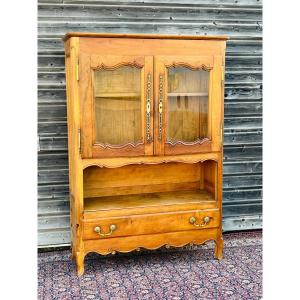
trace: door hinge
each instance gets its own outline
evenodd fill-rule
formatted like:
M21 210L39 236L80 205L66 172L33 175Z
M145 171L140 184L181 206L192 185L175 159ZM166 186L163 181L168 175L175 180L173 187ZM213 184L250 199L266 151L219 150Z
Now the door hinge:
M78 129L78 148L80 155L81 153L81 129Z
M223 65L222 67L221 82L221 86L224 87L225 72L225 69Z
M79 81L79 60L78 58L76 65L76 80Z
M220 133L220 142L222 148L223 142L223 126L221 126Z

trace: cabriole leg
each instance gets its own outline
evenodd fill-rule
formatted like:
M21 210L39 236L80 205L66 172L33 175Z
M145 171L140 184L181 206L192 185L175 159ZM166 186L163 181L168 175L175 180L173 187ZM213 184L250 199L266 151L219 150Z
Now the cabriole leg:
M77 268L77 272L78 276L82 276L84 273L84 257L85 257L83 253L77 252L76 259Z
M223 257L223 238L221 235L215 242L215 258L219 260L221 260Z

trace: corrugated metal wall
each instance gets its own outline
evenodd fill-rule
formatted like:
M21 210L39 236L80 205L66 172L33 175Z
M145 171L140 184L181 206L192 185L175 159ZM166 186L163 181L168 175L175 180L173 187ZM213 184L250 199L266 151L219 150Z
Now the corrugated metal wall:
M39 144L38 161L38 210L39 246L70 244L69 221L67 134L65 72L62 36L69 31L111 32L118 33L157 33L203 35L217 35L225 34L231 36L227 48L225 98L225 124L223 221L224 231L242 229L261 228L262 198L262 27L262 4L260 0L184 0L104 1L90 0L84 1L40 0L38 13L39 17L38 52L38 127Z

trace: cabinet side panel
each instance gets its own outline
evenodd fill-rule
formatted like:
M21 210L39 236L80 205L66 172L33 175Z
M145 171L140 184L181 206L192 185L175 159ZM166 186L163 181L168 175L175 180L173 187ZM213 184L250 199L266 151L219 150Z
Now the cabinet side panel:
M218 163L214 161L204 161L206 162L202 163L203 167L204 185L205 189L211 193L214 197L216 199L218 199L217 191L218 181L218 174L217 170L218 166Z
M79 146L80 140L79 136L80 122L79 108L78 89L78 85L76 75L77 69L79 38L70 38L65 45L66 55L66 75L67 97L67 106L68 128L68 144L69 166L69 176L71 220L72 248L73 256L79 247L78 239L80 235L80 227L76 224L79 224L80 214L82 207L82 172Z
M73 189L74 183L73 177L74 167L73 169L74 163L73 164L74 153L72 145L73 143L73 124L71 120L73 119L72 91L71 90L72 83L71 82L71 68L70 55L71 49L70 51L70 46L71 38L65 42L65 62L66 84L67 108L68 132L68 148L69 180L69 190L70 194L69 198L70 204L70 217L71 235L71 239L72 249L75 249L76 246L74 241L74 237L76 233L72 224L76 223L76 219L74 213L75 212L74 205L74 199L73 195L74 187Z
M226 42L221 42L222 48L223 46L222 60L221 64L222 66L221 73L222 71L221 78L221 87L220 91L221 95L221 100L220 111L221 109L220 118L220 128L221 126L220 135L220 153L218 163L218 176L217 193L218 205L220 209L220 218L222 221L223 193L223 161L224 155L223 155L224 133L224 105L225 83L225 60ZM223 230L222 226L222 222L221 222L219 232L220 236Z
M70 39L69 39L65 42L64 46L65 50L65 66L66 82L66 86L67 106L67 115L68 125L67 123L68 129L68 152L69 158L68 162L69 166L69 185L70 193L72 193L72 189L73 190L71 177L72 171L72 165L70 157L74 157L72 155L72 147L70 146L72 141L72 135L71 137L72 127L71 121L72 115L72 110L73 110L72 106L71 95L71 90L70 67Z
M214 70L212 74L211 80L212 78L211 86L210 95L211 93L210 101L209 105L211 106L211 112L212 144L212 151L220 151L221 145L221 125L222 119L221 115L223 110L222 105L223 107L223 97L222 92L223 94L222 83L222 56L214 56Z

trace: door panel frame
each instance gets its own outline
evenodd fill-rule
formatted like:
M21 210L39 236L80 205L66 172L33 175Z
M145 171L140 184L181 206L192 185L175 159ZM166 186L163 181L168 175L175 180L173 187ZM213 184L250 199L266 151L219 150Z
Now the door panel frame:
M80 63L80 79L79 84L82 116L81 121L82 158L89 158L112 157L133 156L138 156L153 155L153 95L153 56L147 56L103 55L86 55L82 54L79 59ZM94 87L93 85L94 71L102 69L109 70L114 70L124 66L131 66L141 69L141 111L142 141L136 144L130 143L122 145L107 145L96 143L94 99ZM150 95L150 118L147 119L151 122L148 126L151 136L151 140L146 140L146 132L147 128L146 119L146 95ZM150 85L147 83L150 79Z
M154 122L155 148L155 155L171 155L195 153L207 152L220 150L220 137L221 115L221 106L222 102L221 91L221 84L222 56L170 56L155 56L154 59L155 84L154 91L156 96L155 99L155 117ZM209 112L208 119L208 139L204 139L190 143L180 142L173 144L167 141L167 137L166 132L167 128L168 90L168 69L173 67L185 67L192 70L197 70L201 69L209 71L209 87L208 108ZM161 86L159 82L161 74L163 77L163 106L162 139L158 139L159 129L159 95Z

